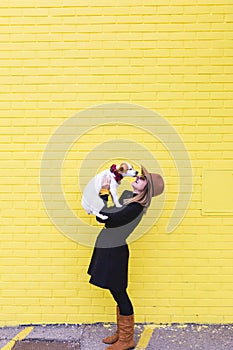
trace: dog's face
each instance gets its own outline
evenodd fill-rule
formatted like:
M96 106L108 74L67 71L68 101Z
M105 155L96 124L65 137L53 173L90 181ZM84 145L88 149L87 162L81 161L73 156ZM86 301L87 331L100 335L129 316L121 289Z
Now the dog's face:
M138 173L138 171L134 170L132 165L126 162L124 162L122 163L116 167L117 171L124 177L136 177Z

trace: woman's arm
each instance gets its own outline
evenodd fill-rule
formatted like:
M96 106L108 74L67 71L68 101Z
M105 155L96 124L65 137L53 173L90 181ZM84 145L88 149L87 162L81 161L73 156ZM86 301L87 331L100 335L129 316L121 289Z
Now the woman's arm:
M134 202L119 208L121 209L117 208L114 212L112 208L110 213L109 210L102 210L100 213L108 216L108 219L104 220L103 220L98 217L96 217L97 221L104 223L106 227L117 227L125 225L131 222L139 216L142 212L143 208L139 203Z
M101 190L99 194L100 196L103 200L105 204L105 207L99 212L103 215L109 216L108 217L108 218L104 220L98 217L96 217L97 222L105 223L105 227L116 227L125 225L131 222L138 217L141 213L143 209L143 207L138 203L134 202L124 206L121 208L117 208L113 207L107 208L108 197L110 193L109 188L110 190L110 183L111 179L107 176L105 176L102 180L101 186ZM127 192L127 196L129 196L129 192L132 196L132 192L126 191Z

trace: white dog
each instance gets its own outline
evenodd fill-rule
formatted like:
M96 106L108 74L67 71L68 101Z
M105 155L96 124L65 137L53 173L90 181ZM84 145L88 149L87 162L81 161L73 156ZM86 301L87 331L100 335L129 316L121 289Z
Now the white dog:
M110 177L110 192L114 203L116 207L121 207L118 197L117 192L117 188L120 184L122 178L127 177L136 177L138 173L137 171L133 169L132 165L126 162L124 162L118 165L113 164L109 169L105 170L98 174L91 180L89 182L85 188L83 193L82 200L82 206L88 214L93 214L99 217L104 220L108 218L108 216L99 213L103 207L105 202L101 199L99 195L101 188L102 179L106 175Z

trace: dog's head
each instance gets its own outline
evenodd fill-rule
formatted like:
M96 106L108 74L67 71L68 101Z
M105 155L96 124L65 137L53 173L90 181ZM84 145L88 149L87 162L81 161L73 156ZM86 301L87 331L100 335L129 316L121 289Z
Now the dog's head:
M122 164L116 166L117 173L118 171L122 176L123 177L136 177L138 173L138 171L134 170L132 165L126 162L125 162L121 163Z

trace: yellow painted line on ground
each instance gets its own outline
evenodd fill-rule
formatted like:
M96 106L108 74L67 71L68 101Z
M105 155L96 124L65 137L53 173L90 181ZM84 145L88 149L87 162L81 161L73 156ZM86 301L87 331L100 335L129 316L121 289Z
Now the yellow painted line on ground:
M24 329L11 339L5 346L0 349L2 350L11 350L14 346L17 340L18 341L23 340L33 329L35 327L31 326L33 327L28 327Z
M142 333L138 343L135 349L136 350L145 350L150 340L153 333L155 327L153 326L145 326L143 333Z

